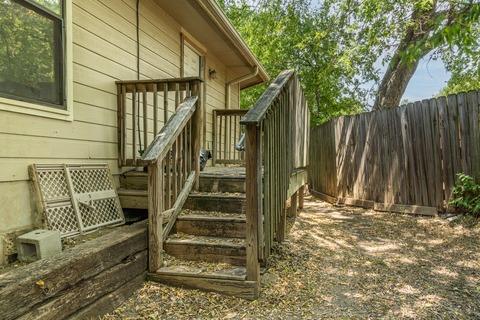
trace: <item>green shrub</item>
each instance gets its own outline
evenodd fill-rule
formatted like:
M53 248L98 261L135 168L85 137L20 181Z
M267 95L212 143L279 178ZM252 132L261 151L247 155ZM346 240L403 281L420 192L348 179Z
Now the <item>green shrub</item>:
M472 177L462 173L457 174L457 179L456 184L453 190L451 199L449 204L464 213L480 217L480 184L477 184Z

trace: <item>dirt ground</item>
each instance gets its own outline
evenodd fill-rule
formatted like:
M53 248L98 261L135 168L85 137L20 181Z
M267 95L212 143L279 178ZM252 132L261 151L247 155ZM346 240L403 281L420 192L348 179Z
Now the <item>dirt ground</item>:
M260 300L252 302L211 293L175 288L149 282L129 300L103 319L379 319L480 319L480 228L469 228L449 225L447 221L437 218L424 218L405 215L381 213L354 208L338 208L315 199L308 198L285 243L275 249L268 272L263 276Z

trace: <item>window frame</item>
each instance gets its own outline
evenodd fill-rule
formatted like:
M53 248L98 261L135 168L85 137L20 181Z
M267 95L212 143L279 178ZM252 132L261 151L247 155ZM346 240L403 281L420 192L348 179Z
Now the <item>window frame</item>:
M60 35L61 39L60 44L61 47L59 51L60 56L55 64L55 68L57 68L60 79L61 98L62 102L60 105L26 97L22 97L0 93L0 110L21 113L62 120L73 121L73 83L72 34L72 0L62 0L62 16L37 3L32 0L11 0L35 12L38 14L60 24ZM62 69L61 73L58 69Z

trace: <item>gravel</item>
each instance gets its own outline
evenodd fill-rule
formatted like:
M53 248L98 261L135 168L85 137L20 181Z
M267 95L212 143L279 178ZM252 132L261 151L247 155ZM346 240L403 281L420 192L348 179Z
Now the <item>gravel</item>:
M297 218L286 241L281 245L275 247L267 271L262 277L261 297L254 302L194 290L174 288L149 281L128 300L104 319L379 319L480 319L480 229L453 225L443 219L374 212L362 209L345 207L335 207L313 198L306 198L305 208Z

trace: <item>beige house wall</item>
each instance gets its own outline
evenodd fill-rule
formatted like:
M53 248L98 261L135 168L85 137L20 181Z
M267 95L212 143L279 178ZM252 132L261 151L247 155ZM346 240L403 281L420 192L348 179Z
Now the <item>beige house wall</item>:
M108 163L113 174L117 175L121 172L117 165L116 80L131 80L137 78L135 0L74 0L71 4L71 17L66 22L71 34L70 40L73 56L70 62L73 92L71 109L65 116L40 112L23 113L23 106L1 100L0 105L0 264L6 254L11 253L7 244L10 233L34 227L39 217L35 210L27 169L28 165L35 163ZM141 0L140 5L140 79L180 77L180 36L181 26L153 0ZM206 133L207 148L211 148L212 138L212 109L225 109L225 85L227 69L215 56L209 55L207 47L206 68L213 68L218 72L215 80L206 79ZM232 86L232 100L238 100L238 86Z

